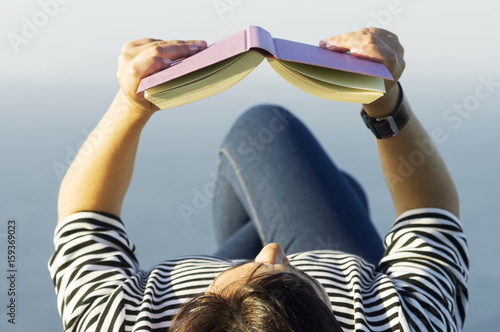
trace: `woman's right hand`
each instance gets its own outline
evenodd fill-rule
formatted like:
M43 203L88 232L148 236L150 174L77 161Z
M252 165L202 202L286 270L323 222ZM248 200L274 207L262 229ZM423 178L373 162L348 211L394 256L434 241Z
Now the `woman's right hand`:
M174 60L192 55L199 51L207 47L207 43L201 40L177 41L167 41L146 38L136 40L123 45L119 58L117 75L121 88L121 92L129 109L139 112L156 112L158 108L150 102L144 98L144 93L136 93L138 87L141 79L168 67Z

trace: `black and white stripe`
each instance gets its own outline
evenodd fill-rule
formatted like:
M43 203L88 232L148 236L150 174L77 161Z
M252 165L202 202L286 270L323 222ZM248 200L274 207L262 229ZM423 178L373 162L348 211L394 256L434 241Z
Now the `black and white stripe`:
M437 209L420 209L407 212L400 216L385 239L386 252L378 268L355 256L335 251L322 250L289 255L290 263L322 282L330 298L334 314L345 331L461 331L467 307L468 297L466 285L469 265L466 239L459 221L450 213ZM113 216L92 212L79 212L67 218L56 227L54 242L56 250L49 262L49 268L56 290L59 311L66 331L136 331L167 330L180 305L205 291L215 276L233 265L234 261L201 255L166 260L149 271L141 271L135 256L135 247L129 239L121 221Z

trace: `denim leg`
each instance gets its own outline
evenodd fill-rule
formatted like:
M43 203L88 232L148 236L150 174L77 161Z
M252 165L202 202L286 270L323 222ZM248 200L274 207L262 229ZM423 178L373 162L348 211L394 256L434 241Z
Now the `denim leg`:
M213 255L230 259L253 259L259 253L263 246L253 223L250 219L245 208L233 188L233 184L230 181L230 175L224 169L222 161L220 161L218 166L216 183L214 197L212 201L214 229L219 249Z
M220 247L236 232L247 223L249 223L250 219L240 199L236 194L230 181L229 174L224 171L222 162L219 162L214 195L212 203L212 218L214 222L214 228L217 242Z
M255 225L250 221L249 221L241 227L224 242L215 253L214 256L227 258L228 259L245 259L250 260L255 258L263 247L263 245L256 231Z
M270 105L262 105L250 109L237 120L224 141L219 151L220 157L219 177L224 180L222 185L217 187L218 192L214 200L214 218L216 232L220 243L229 241L233 247L242 247L244 242L235 239L238 232L252 238L245 238L245 247L252 248L274 242L280 244L287 254L318 249L333 249L359 255L370 262L377 263L383 253L382 242L369 217L367 204L362 188L354 179L338 169L306 127L293 115L281 107ZM228 246L222 245L221 250L231 251ZM247 225L248 220L252 222L253 228Z

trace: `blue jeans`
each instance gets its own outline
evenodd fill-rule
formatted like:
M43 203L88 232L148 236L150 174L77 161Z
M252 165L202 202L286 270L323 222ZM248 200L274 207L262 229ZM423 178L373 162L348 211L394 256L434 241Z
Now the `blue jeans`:
M305 125L285 109L272 105L261 105L248 110L234 124L219 150L220 157L213 206L213 220L219 248L215 255L232 259L253 259L266 244L275 242L282 246L286 254L321 249L331 249L358 255L376 265L384 253L382 241L370 219L367 200L363 190L355 179L337 168Z

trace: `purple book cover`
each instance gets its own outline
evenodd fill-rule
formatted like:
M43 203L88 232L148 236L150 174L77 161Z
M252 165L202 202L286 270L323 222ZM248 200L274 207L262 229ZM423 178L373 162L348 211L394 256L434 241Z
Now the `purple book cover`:
M371 76L380 77L389 80L393 79L389 71L383 64L357 58L349 54L334 52L315 46L282 39L274 38L265 29L255 26L249 26L248 28L209 46L204 50L186 58L173 62L171 66L163 70L142 79L138 88L138 93L189 73L198 70L247 51L254 49L267 56L272 56L278 59L308 64Z

